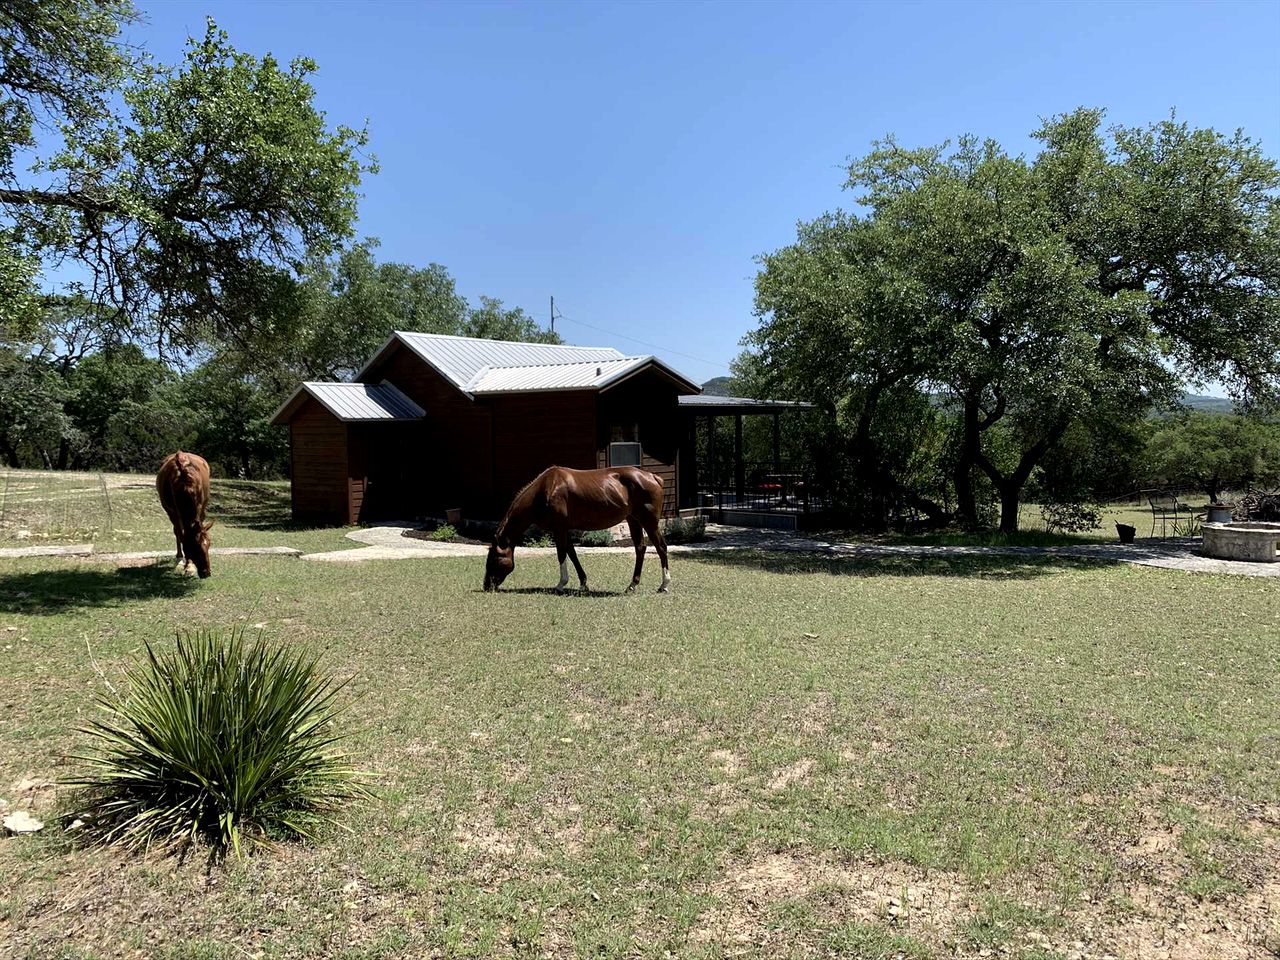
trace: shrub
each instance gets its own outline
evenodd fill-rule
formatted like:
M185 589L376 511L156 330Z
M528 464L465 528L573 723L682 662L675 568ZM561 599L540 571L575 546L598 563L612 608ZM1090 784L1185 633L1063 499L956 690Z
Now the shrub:
M439 526L429 532L427 539L435 541L449 541L454 539L457 535L457 530L451 525L446 523Z
M106 716L81 730L93 739L90 751L75 758L87 764L87 773L68 782L82 790L76 810L92 837L129 846L177 846L205 837L219 856L231 849L239 856L245 843L277 837L311 838L340 802L368 794L336 745L345 737L334 725L341 711L334 699L343 686L322 674L315 659L269 643L260 635L250 642L239 629L228 634L204 630L179 634L173 652L157 653L148 643L146 660L126 673L130 688L124 696L98 698Z
M575 543L585 547L599 547L613 545L613 535L610 529L603 530L577 531L574 536Z
M663 529L663 535L668 543L675 544L698 542L706 539L706 518L700 516L691 518L672 518L664 522Z
M1049 501L1041 505L1041 513L1047 531L1053 533L1075 533L1084 532L1095 528L1101 524L1101 513L1096 504L1065 501Z

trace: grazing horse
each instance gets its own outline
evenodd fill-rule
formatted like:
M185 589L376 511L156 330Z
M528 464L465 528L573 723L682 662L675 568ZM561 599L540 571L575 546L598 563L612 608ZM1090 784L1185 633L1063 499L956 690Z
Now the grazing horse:
M175 562L182 561L184 570L194 561L199 578L207 578L211 574L209 557L210 539L207 533L214 523L205 523L205 511L209 497L210 471L207 462L200 456L179 451L164 460L157 475L156 484L160 500L171 521L177 545Z
M555 590L563 592L569 580L566 556L573 561L583 591L587 591L587 578L570 538L570 530L603 530L626 520L636 552L634 575L627 592L633 592L640 580L645 551L645 532L656 549L662 566L662 581L658 592L669 592L670 579L666 542L659 528L663 504L663 485L659 476L635 467L580 470L553 466L544 471L518 493L500 524L487 557L484 590L496 590L514 568L514 549L527 529L534 524L551 533L556 543L560 567L560 581Z

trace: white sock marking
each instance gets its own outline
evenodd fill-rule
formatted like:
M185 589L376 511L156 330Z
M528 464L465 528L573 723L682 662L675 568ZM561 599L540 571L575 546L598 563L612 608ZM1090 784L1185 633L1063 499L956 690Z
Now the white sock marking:
M568 566L567 559L560 562L560 580L557 589L562 589L566 587L569 581Z

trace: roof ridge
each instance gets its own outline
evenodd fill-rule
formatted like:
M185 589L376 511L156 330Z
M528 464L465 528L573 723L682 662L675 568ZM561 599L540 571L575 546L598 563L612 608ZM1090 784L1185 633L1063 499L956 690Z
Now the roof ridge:
M521 341L503 340L479 337L471 337L454 334L446 334L417 331L395 330L393 334L403 336L410 335L415 336L496 344L582 350L612 350L616 348L609 347L589 346L577 344L552 344L533 341Z
M615 363L645 359L652 359L652 355L635 355L633 356L622 356L589 360L571 360L542 363L507 364L493 364L484 366L480 371L495 370L506 370L566 366L571 365L586 365L604 363Z

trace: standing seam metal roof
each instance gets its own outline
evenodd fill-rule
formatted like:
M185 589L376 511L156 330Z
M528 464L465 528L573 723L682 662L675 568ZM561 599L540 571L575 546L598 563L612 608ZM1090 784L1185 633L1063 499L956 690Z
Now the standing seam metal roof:
M342 421L415 420L425 416L425 411L389 382L377 384L317 382L304 382L301 387Z
M484 367L528 367L622 360L626 357L616 349L501 341L433 334L397 331L395 335L419 356L452 381L459 389L467 391L469 384Z
M595 389L652 361L652 357L644 356L610 360L519 366L496 366L482 368L465 388L467 392L475 394L548 390L581 389Z

